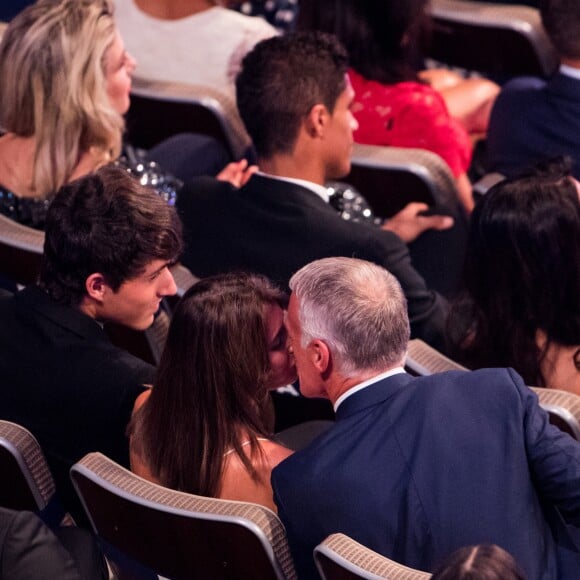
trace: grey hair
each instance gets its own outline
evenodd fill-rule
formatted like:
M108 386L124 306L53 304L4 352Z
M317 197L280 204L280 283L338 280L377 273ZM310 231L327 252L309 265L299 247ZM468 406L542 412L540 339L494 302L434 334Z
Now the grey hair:
M351 377L362 371L382 371L402 363L406 354L410 330L405 296L396 278L385 269L373 263L353 258L335 257L317 260L303 267L291 277L289 286L299 300L299 317L302 335L302 346L306 346L314 339L324 340L334 356L336 370L346 377Z

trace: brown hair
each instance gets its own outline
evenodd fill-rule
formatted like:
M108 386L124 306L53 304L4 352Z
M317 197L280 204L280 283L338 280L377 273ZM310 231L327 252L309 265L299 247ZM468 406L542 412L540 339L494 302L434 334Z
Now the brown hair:
M181 223L175 209L171 207L155 192L144 187L124 169L109 165L62 187L52 202L47 213L44 250L41 267L40 284L55 301L67 305L77 305L85 294L85 281L90 274L97 272L102 274L111 288L116 291L123 282L139 275L152 260L159 259L171 262L177 260L182 250Z
M155 385L147 402L135 415L129 428L136 453L144 460L151 472L163 485L178 490L209 496L219 495L225 452L233 448L254 480L260 477L243 449L240 432L250 440L250 458L260 451L256 435L267 435L264 419L264 406L267 400L267 382L269 363L264 316L266 304L277 304L285 308L287 296L261 276L238 273L206 278L198 282L187 291L176 308L159 366Z
M461 548L452 553L439 569L434 574L431 580L525 580L524 575L519 569L513 557L497 545L480 545Z
M473 368L490 366L513 367L529 385L547 386L541 371L542 362L551 343L570 346L577 345L580 332L580 204L577 190L569 174L569 163L551 163L528 174L500 182L491 189L476 206L472 215L463 276L464 288L454 302L448 321L448 336L453 358ZM539 329L546 334L547 340L543 349L537 344L536 335Z

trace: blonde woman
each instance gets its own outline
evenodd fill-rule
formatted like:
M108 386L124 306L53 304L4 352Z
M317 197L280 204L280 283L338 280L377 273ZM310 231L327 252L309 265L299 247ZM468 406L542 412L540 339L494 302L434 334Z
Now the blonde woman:
M121 150L125 114L130 104L131 79L136 63L127 51L115 24L112 0L40 0L20 13L6 28L0 46L0 126L5 133L0 139L0 213L33 227L42 227L50 196L64 184L118 158ZM230 172L246 165L242 164L231 168L223 178L238 179Z
M44 198L67 182L113 160L119 155L124 124L123 115L128 109L131 78L135 63L126 52L113 20L112 3L107 0L41 0L19 14L5 30L0 48L0 77L3 89L0 93L0 124L6 134L0 138L0 184L20 198Z

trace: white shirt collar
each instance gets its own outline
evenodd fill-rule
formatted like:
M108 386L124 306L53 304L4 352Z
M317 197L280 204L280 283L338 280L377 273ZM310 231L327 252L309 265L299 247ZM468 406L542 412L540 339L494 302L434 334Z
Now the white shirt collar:
M259 175L272 179L292 183L308 189L320 197L325 203L329 203L329 196L326 187L310 181L306 180L276 176L268 174L262 172L258 172Z
M580 69L563 64L561 64L559 70L560 73L566 76L567 76L580 80Z
M341 395L336 401L334 405L334 411L336 412L338 408L347 398L365 388L371 386L371 385L384 379L398 374L405 373L404 367L396 367L365 381L354 386L350 389Z

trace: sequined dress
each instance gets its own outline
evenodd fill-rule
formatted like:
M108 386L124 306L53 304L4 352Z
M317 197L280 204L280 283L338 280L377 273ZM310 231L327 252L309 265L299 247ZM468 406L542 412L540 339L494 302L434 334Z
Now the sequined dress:
M162 170L156 162L146 160L144 151L126 148L124 154L115 163L120 166L126 168L128 172L136 177L142 185L151 187L157 191L170 205L174 206L177 199L177 194L183 183L172 175ZM44 229L47 211L53 196L41 199L17 196L0 184L0 213L24 225L37 229Z

